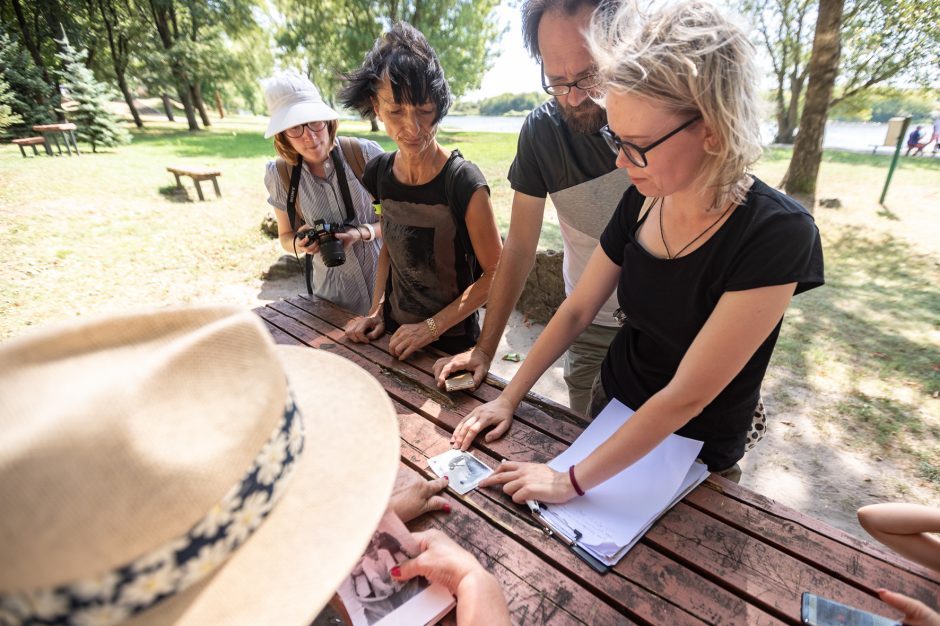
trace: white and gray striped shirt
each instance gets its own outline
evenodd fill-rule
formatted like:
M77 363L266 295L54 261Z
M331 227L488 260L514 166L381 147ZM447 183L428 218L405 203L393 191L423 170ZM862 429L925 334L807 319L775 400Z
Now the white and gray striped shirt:
M346 263L329 269L324 265L319 254L314 256L312 281L314 295L324 298L360 315L368 313L372 300L377 262L382 240L364 242L358 241L346 249ZM332 160L328 159L325 164L326 178L315 176L306 166L302 171L296 206L305 223L311 224L318 219L333 223L340 223L346 221L346 212L334 170ZM356 223L376 223L380 219L375 213L370 195L361 185L340 151L354 209ZM269 193L268 203L278 210L286 211L287 190L278 172L274 161L269 161L266 168L265 185ZM383 152L379 144L371 140L359 139L366 162Z

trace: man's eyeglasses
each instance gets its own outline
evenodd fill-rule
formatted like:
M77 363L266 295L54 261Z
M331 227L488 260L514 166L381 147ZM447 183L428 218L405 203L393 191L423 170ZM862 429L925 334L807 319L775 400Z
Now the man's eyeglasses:
M541 66L541 77L543 90L553 96L561 96L569 94L573 86L583 91L591 91L600 86L601 81L596 73L589 74L575 81L568 83L562 83L548 84L546 80L543 63Z
M303 136L306 128L308 128L315 133L322 131L326 126L326 121L315 121L291 127L285 130L286 135L291 138L299 138Z
M600 129L600 133L614 153L618 153L622 150L626 158L634 165L640 168L644 168L648 165L646 153L663 143L672 137L701 119L702 115L697 115L670 132L645 147L641 147L627 141L622 140L606 125Z

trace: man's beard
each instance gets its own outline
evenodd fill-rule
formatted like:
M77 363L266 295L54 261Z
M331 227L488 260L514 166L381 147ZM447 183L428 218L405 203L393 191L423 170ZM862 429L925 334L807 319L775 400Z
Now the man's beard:
M598 132L607 122L606 110L601 107L588 97L581 104L576 107L572 107L562 103L560 100L556 100L563 118L568 126L573 130L582 134L592 134Z

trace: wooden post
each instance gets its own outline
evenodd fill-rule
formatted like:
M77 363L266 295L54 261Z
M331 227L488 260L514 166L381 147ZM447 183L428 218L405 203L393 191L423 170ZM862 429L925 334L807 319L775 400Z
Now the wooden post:
M215 102L220 118L225 118L225 112L220 95L217 90L214 95L215 95Z

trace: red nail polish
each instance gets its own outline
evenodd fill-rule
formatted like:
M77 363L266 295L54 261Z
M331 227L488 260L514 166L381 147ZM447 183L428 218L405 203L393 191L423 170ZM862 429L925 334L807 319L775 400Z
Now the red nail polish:
M445 481L449 481L449 476L446 475L443 477Z
M442 509L446 514L450 514L451 512L451 507L449 504L445 503L442 508Z
M401 576L401 571L399 566L394 566L396 567L391 568L390 573L392 576L397 578Z

